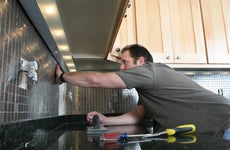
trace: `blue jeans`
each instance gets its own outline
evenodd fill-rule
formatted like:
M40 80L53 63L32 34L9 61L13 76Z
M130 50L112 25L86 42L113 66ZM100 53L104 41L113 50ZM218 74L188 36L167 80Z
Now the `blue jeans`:
M226 130L225 131L223 135L223 139L230 140L230 128Z

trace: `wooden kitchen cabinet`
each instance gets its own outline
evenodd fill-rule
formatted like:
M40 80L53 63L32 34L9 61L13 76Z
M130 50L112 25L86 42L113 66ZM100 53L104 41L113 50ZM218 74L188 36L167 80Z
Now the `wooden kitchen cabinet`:
M208 63L212 64L213 63L230 63L230 0L201 0L201 8L203 16L204 32L206 43L208 59Z
M202 22L201 13L199 0L135 0L136 17L137 39L137 43L141 44L150 50L152 55L155 62L172 63L207 63L205 45L204 39Z
M188 68L228 68L230 63L230 0L133 0L129 9L127 9L127 17L123 19L122 23L110 56L114 56L114 61L119 61L120 51L121 48L128 44L137 43L142 45L149 49L155 62L160 62L168 64L174 67Z
M136 32L135 19L134 4L133 0L131 0L127 8L126 13L123 19L120 27L114 44L112 50L110 54L111 56L120 57L120 53L122 48L127 45L136 43Z

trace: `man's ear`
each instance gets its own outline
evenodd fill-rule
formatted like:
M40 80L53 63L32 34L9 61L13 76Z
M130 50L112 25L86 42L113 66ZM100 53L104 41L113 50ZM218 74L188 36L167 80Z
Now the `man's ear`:
M137 61L137 65L141 65L145 64L145 60L143 56L139 57Z

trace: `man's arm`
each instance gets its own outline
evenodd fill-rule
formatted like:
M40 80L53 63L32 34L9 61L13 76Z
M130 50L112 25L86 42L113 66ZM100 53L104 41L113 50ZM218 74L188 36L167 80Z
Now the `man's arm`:
M138 105L133 111L120 115L121 116L107 117L105 116L100 113L96 112L91 112L87 114L87 119L90 124L92 124L93 117L94 115L98 115L102 124L105 125L126 125L137 124L141 122L145 117L146 113L143 106L142 105Z
M126 88L126 86L122 79L114 72L105 73L97 72L85 71L83 72L72 72L64 73L63 75L63 79L67 82L74 85L82 87L94 87L111 88ZM56 69L56 79L57 83L61 84L62 82L61 80L60 82L60 77L62 73L62 72L59 66L57 66Z

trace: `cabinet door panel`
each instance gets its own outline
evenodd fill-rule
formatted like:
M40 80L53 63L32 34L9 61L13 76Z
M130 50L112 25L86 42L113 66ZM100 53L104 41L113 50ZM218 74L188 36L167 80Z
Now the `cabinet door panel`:
M230 1L228 0L222 0L223 10L225 25L226 33L227 43L228 51L227 51L229 55L230 53L230 16L229 18L230 12Z
M140 0L136 0L136 7L137 35L137 39L138 43L142 44L148 48L152 53L154 60L158 62L169 63L206 63L206 53L205 48L203 31L202 24L201 13L199 0Z
M111 55L118 57L120 56L120 52L122 47L126 45L128 42L127 27L127 18L124 18L119 29L115 42L113 48L111 52Z
M205 46L202 23L201 13L199 0L169 0L169 6L170 14L171 26L172 38L174 57L174 62L177 63L206 63L206 55Z
M130 2L129 6L126 11L126 15L123 19L116 38L113 48L111 52L111 55L118 57L120 56L120 51L117 49L121 49L125 46L129 44L135 44L136 42L136 33L135 20L134 3L135 2L131 1Z
M230 15L230 1L228 0L201 0L202 12L203 16L204 30L206 42L208 57L208 62L211 63L230 63L230 34L230 18L229 13Z
M172 44L171 39L170 22L169 18L168 1L166 0L136 0L135 3L136 9L136 13L137 35L137 41L140 45L141 44L151 51L151 53L155 62L161 62L170 63L173 61Z

